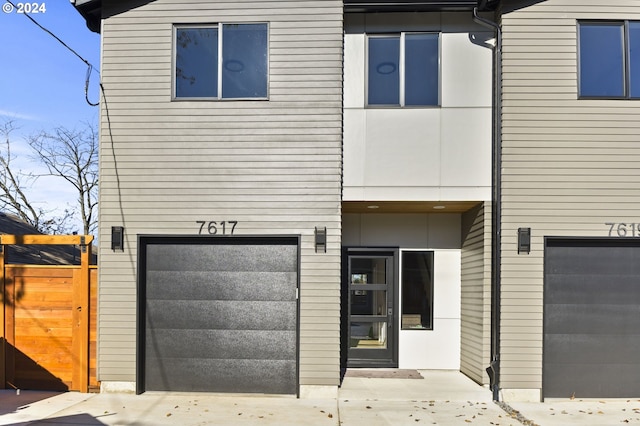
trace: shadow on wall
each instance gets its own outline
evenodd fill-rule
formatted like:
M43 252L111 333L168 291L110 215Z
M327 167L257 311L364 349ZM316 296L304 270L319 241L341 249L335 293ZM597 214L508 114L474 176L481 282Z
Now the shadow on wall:
M0 293L0 301L2 301L5 311L7 307L15 308L18 303L22 300L25 294L25 282L24 278L16 280L10 278L5 275L4 279L4 283L5 291ZM2 281L0 278L0 284Z
M546 0L518 0L510 2L506 2L502 6L501 13L505 14L525 8L532 6L536 4L544 2Z
M5 345L5 364L6 380L5 387L12 389L18 389L62 392L69 390L69 386L59 378L43 367L14 346L10 344L3 339L0 339L0 344Z
M156 0L131 0L124 2L110 2L116 4L111 4L101 5L102 9L102 18L105 19L128 11L145 5L151 3Z

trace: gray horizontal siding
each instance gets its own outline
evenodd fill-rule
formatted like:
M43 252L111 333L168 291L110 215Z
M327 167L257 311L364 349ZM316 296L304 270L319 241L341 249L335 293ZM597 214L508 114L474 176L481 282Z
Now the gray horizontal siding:
M605 222L639 222L637 214L640 204L640 150L638 146L640 102L619 100L577 100L577 19L640 19L637 2L632 0L603 3L565 0L549 0L503 15L503 154L502 295L501 386L507 389L541 389L542 383L543 255L543 238L547 235L590 236L607 236L609 229ZM532 227L532 252L528 255L517 255L517 227Z
M461 267L461 338L463 343L461 351L461 371L477 382L482 384L489 383L485 370L490 361L491 281L491 263L490 259L491 251L491 217L490 202L483 205L464 214L462 218L463 228Z
M234 234L301 234L300 373L302 385L337 385L339 380L340 236L340 193L342 112L342 3L338 1L158 1L106 18L102 28L103 55L101 76L104 89L101 116L100 302L99 335L99 379L105 381L135 381L136 259L136 234L196 234L199 229L198 220L239 221ZM269 22L269 101L171 101L172 25L176 23L216 23L221 22ZM110 226L125 226L125 254L110 251ZM313 234L315 226L328 228L328 254L315 254Z

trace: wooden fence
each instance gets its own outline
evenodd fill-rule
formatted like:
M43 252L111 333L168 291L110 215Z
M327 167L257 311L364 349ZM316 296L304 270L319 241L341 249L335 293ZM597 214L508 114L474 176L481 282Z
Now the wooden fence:
M0 318L0 383L5 388L51 390L70 390L88 392L98 387L96 376L97 267L90 265L92 236L0 235L0 282L4 311ZM80 247L80 265L14 265L5 263L5 255L9 245L72 245Z

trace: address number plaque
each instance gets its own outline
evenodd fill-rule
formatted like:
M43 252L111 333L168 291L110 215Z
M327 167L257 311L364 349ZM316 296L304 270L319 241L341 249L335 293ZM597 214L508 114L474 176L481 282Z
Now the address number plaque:
M238 221L209 221L199 220L195 222L199 225L199 234L220 235L233 235Z

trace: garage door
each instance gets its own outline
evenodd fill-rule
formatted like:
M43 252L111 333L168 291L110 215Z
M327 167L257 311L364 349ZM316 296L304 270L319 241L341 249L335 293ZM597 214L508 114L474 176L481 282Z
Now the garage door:
M640 241L631 238L605 239L560 239L546 238L545 258L543 397L565 397L604 398L640 397Z
M156 390L296 394L298 381L297 336L298 238L185 237L140 237L140 259L143 272L139 282L139 303L138 392Z

